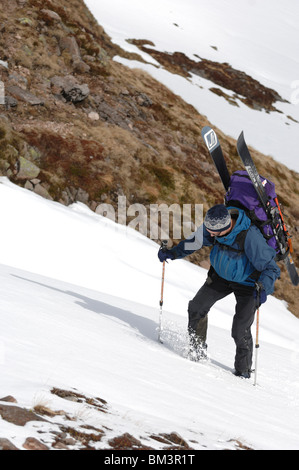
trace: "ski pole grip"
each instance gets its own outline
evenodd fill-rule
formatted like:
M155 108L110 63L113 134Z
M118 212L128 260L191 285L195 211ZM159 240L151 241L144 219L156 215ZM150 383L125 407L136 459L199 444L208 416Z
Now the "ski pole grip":
M257 299L257 308L259 308L260 304L260 294L262 289L262 285L258 282L256 282Z
M162 252L165 252L167 250L168 240L162 240L161 244L161 248Z
M256 282L255 286L256 284L256 288L257 292L260 292L262 287L260 283L258 282Z

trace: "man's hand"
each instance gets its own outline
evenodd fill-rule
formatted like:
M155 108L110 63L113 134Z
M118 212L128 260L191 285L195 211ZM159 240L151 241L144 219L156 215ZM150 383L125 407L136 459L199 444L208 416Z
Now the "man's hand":
M259 306L267 301L267 295L265 291L262 283L257 283L256 285L256 289L255 289L253 294L255 299L256 299L257 307L258 308Z
M170 250L164 248L160 248L158 253L158 257L161 262L167 261L167 259L169 259L173 260L175 258L173 254Z

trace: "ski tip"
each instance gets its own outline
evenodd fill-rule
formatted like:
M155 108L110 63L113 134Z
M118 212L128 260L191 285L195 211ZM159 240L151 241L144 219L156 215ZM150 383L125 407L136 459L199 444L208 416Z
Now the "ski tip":
M241 149L245 147L243 146L247 147L245 140L244 133L244 131L242 131L237 140L237 149L240 156Z
M244 140L244 132L243 129L238 138L238 142L242 140Z

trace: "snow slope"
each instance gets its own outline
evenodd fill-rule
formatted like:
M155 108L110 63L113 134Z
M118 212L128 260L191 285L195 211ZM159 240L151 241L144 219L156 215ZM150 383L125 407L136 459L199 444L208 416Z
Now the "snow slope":
M119 58L114 59L130 67L142 68L194 106L201 114L206 115L212 124L236 139L243 129L249 144L265 154L270 155L290 168L299 171L298 139L299 123L293 121L290 117L299 122L299 60L298 56L299 42L298 26L299 4L296 0L265 0L261 2L256 0L191 0L154 0L150 2L143 0L84 0L87 6L115 43L119 44L123 49L141 54L148 64ZM251 110L238 99L239 107L230 105L226 100L209 91L213 83L197 76L187 79L170 73L163 69L147 54L143 53L135 46L126 42L130 38L151 40L159 51L184 53L193 60L199 60L193 55L219 62L227 62L236 69L243 71L268 87L276 90L287 103L275 103L276 108L282 113ZM230 94L227 89L222 89L225 93Z
M109 428L106 438L95 445L99 448L107 448L107 438L129 432L157 450L164 445L149 438L151 434L178 432L195 450L235 448L231 440L238 440L255 449L299 449L299 322L287 309L286 305L272 297L261 309L261 318L258 385L254 388L253 380L245 381L232 376L234 346L230 333L233 311L233 298L227 297L211 311L208 338L211 363L197 364L185 359L186 347L187 303L205 279L206 272L185 260L178 260L167 265L163 316L164 320L163 345L157 342L161 269L157 256L157 245L134 230L114 223L92 212L80 202L68 208L44 199L1 178L0 183L1 244L0 259L0 312L1 318L0 341L0 398L12 394L21 406L29 408L41 401L54 409L68 406L70 411L76 411L79 423ZM84 394L101 397L109 402L110 413L99 415L75 403L63 401L49 393L52 387L75 389ZM19 449L27 436L42 437L34 423L28 423L24 428L0 419L0 437L9 438ZM48 424L43 424L43 441L50 444L53 439Z

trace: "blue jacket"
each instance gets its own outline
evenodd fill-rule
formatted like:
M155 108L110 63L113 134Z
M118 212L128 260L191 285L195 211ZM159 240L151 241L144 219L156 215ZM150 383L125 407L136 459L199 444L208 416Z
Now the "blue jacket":
M276 251L269 246L259 229L253 224L243 210L239 209L233 209L238 211L238 217L234 227L230 233L223 237L212 237L203 225L199 227L195 234L187 239L182 241L175 247L171 250L175 258L182 258L205 246L213 246L210 255L210 261L217 274L224 279L241 284L250 286L254 286L257 280L256 271L260 273L258 281L262 283L267 295L273 294L275 281L280 277L280 270L275 261ZM238 242L238 235L246 230L247 232L242 248Z

